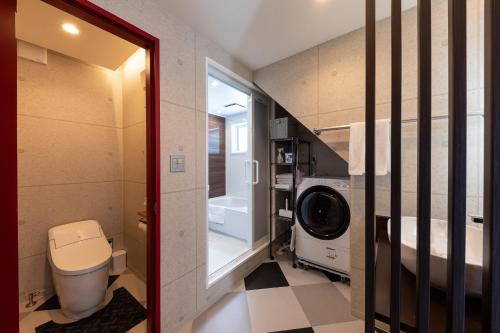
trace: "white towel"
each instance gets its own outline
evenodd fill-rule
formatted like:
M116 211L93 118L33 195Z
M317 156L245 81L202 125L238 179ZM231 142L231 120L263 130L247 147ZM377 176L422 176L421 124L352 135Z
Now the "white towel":
M391 147L390 142L390 119L381 119L376 121L376 127L375 134L376 138L375 149L375 165L376 175L385 175L390 172L390 166L391 162L390 157L390 151ZM349 175L361 175L365 173L365 125L364 121L359 123L351 123L350 128L349 155Z
M357 123L352 123L350 126L349 153L349 175L362 175L365 170L365 122L359 122Z

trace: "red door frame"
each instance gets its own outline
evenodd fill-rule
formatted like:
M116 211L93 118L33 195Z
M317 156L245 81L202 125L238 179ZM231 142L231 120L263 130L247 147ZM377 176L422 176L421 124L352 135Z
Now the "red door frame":
M148 219L147 242L147 289L148 333L160 333L160 199L160 113L159 90L160 79L159 74L159 39L147 33L118 17L86 0L42 0L49 4L118 36L147 50L148 60L146 67L146 101L147 165L147 203ZM4 304L2 318L3 332L19 332L18 295L18 259L17 208L17 48L15 36L15 22L16 0L0 0L0 62L2 66L2 75L0 81L0 98L1 112L0 131L1 135L0 154L3 160L0 164L0 173L4 180L0 202L0 210L2 214L1 228L3 236L0 245L0 251L4 260L4 271L9 274L0 274L0 285L7 286L4 290Z

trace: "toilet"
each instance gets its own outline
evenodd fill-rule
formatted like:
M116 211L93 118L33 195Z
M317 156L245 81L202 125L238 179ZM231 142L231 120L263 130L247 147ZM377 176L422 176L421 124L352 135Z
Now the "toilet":
M51 228L48 232L48 257L52 272L52 277L61 307L62 312L71 319L81 319L91 315L103 307L106 294L112 250L98 221L94 220L87 220L62 225Z

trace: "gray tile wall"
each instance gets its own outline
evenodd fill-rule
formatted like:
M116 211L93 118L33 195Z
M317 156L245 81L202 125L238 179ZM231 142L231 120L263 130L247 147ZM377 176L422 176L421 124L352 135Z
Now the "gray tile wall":
M258 70L254 72L254 81L298 119L308 128L342 125L364 120L365 61L364 57L365 31L360 29ZM432 1L432 93L433 115L448 114L448 51L447 0ZM467 38L468 112L483 112L483 19L482 14L483 0L469 0L467 4ZM364 234L364 177L351 177L353 216L351 227L352 311L359 316L363 314ZM415 118L417 109L417 9L413 8L403 13L403 91L403 118ZM467 214L482 214L483 117L468 117ZM447 161L448 145L446 120L433 121L432 164L432 217L446 219L447 193ZM390 18L377 23L377 79L376 106L377 118L390 118ZM403 125L403 198L403 215L416 216L416 181L417 163L416 122ZM349 131L336 131L321 134L320 138L348 161ZM377 177L377 214L389 215L390 176Z

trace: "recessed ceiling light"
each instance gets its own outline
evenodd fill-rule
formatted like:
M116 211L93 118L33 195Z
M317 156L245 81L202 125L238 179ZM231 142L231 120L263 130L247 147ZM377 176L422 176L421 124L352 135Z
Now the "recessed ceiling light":
M220 84L220 82L216 80L213 80L211 83L212 86L214 87L218 87Z
M78 28L73 24L70 23L66 23L62 25L62 29L68 33L74 35L78 35L80 32Z

